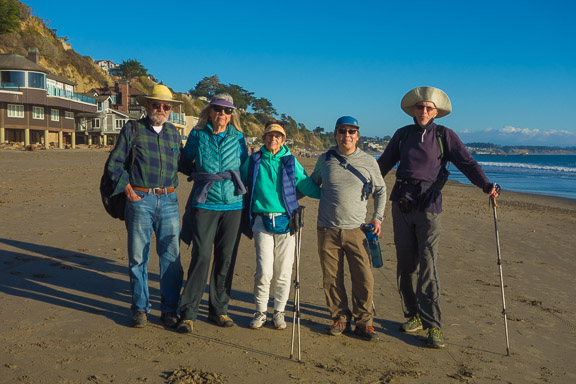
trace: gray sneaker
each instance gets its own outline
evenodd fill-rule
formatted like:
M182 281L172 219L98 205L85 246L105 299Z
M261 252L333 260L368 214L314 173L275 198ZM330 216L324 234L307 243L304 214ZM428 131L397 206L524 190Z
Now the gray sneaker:
M250 328L254 329L258 329L260 328L266 323L267 319L266 313L262 312L255 312L253 318L250 323Z
M349 322L334 321L334 322L328 329L328 334L334 336L338 336L346 333L350 333L351 331L351 326Z
M413 333L419 331L423 329L423 326L420 318L418 315L411 317L408 321L402 324L400 328L400 331L408 333Z
M431 349L432 348L440 349L445 347L445 342L444 342L442 330L439 328L430 328L428 331L428 345Z
M275 311L273 317L273 323L275 328L279 330L282 330L286 328L285 316L285 312Z

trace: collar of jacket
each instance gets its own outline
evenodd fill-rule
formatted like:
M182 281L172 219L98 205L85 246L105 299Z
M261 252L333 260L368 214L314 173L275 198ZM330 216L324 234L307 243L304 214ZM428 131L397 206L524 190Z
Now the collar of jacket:
M270 152L269 152L265 146L262 146L260 150L261 150L263 156L270 159L276 159L280 160L280 158L285 156L290 155L290 153L289 148L285 145L283 145L280 149L278 153L274 155Z
M434 119L431 119L427 125L423 127L417 122L416 118L413 118L414 122L414 124L419 131L420 131L424 130L429 131L435 127L436 125L434 121Z

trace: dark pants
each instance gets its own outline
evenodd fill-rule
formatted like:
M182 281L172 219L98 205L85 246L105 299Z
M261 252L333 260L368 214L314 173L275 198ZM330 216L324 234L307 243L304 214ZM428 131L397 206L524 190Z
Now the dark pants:
M397 202L392 202L392 214L397 260L397 283L402 302L405 317L409 318L418 314L421 318L424 328L442 327L441 314L439 303L440 290L436 264L438 256L438 246L441 229L440 214L428 213L416 210L406 213L400 211Z
M242 210L224 211L215 211L197 208L193 208L192 239L192 255L187 280L182 293L180 308L181 317L185 320L196 320L200 303L208 276L213 247L214 245L214 258L210 278L209 301L209 315L223 315L227 313L234 270L240 237L239 229Z

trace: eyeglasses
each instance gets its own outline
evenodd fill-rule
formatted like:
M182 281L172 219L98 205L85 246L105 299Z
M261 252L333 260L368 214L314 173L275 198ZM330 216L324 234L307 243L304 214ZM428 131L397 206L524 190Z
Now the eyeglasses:
M427 112L431 112L436 109L435 107L422 105L416 105L416 108L421 111L425 109L426 109Z
M233 112L233 108L229 107L218 106L216 105L212 105L211 107L214 112L218 113L224 111L225 114L227 115L231 115Z
M353 135L354 135L359 131L358 129L354 129L338 128L337 132L342 135L344 135L347 133L352 136Z
M157 110L161 110L162 107L164 111L169 111L172 109L172 105L168 104L154 103L152 104L152 108Z

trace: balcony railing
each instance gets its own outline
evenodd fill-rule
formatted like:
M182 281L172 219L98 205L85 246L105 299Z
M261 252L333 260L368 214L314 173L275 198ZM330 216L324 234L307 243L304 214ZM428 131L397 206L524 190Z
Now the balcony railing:
M171 112L168 120L169 122L182 125L186 125L185 116L185 114L181 114L173 112Z
M96 104L95 100L94 98L76 94L70 91L67 91L62 89L49 86L47 89L47 95L50 96L60 97L64 98L78 101L92 104Z
M4 82L0 82L0 89L8 90L13 91L19 91L20 87L16 84L14 83Z

